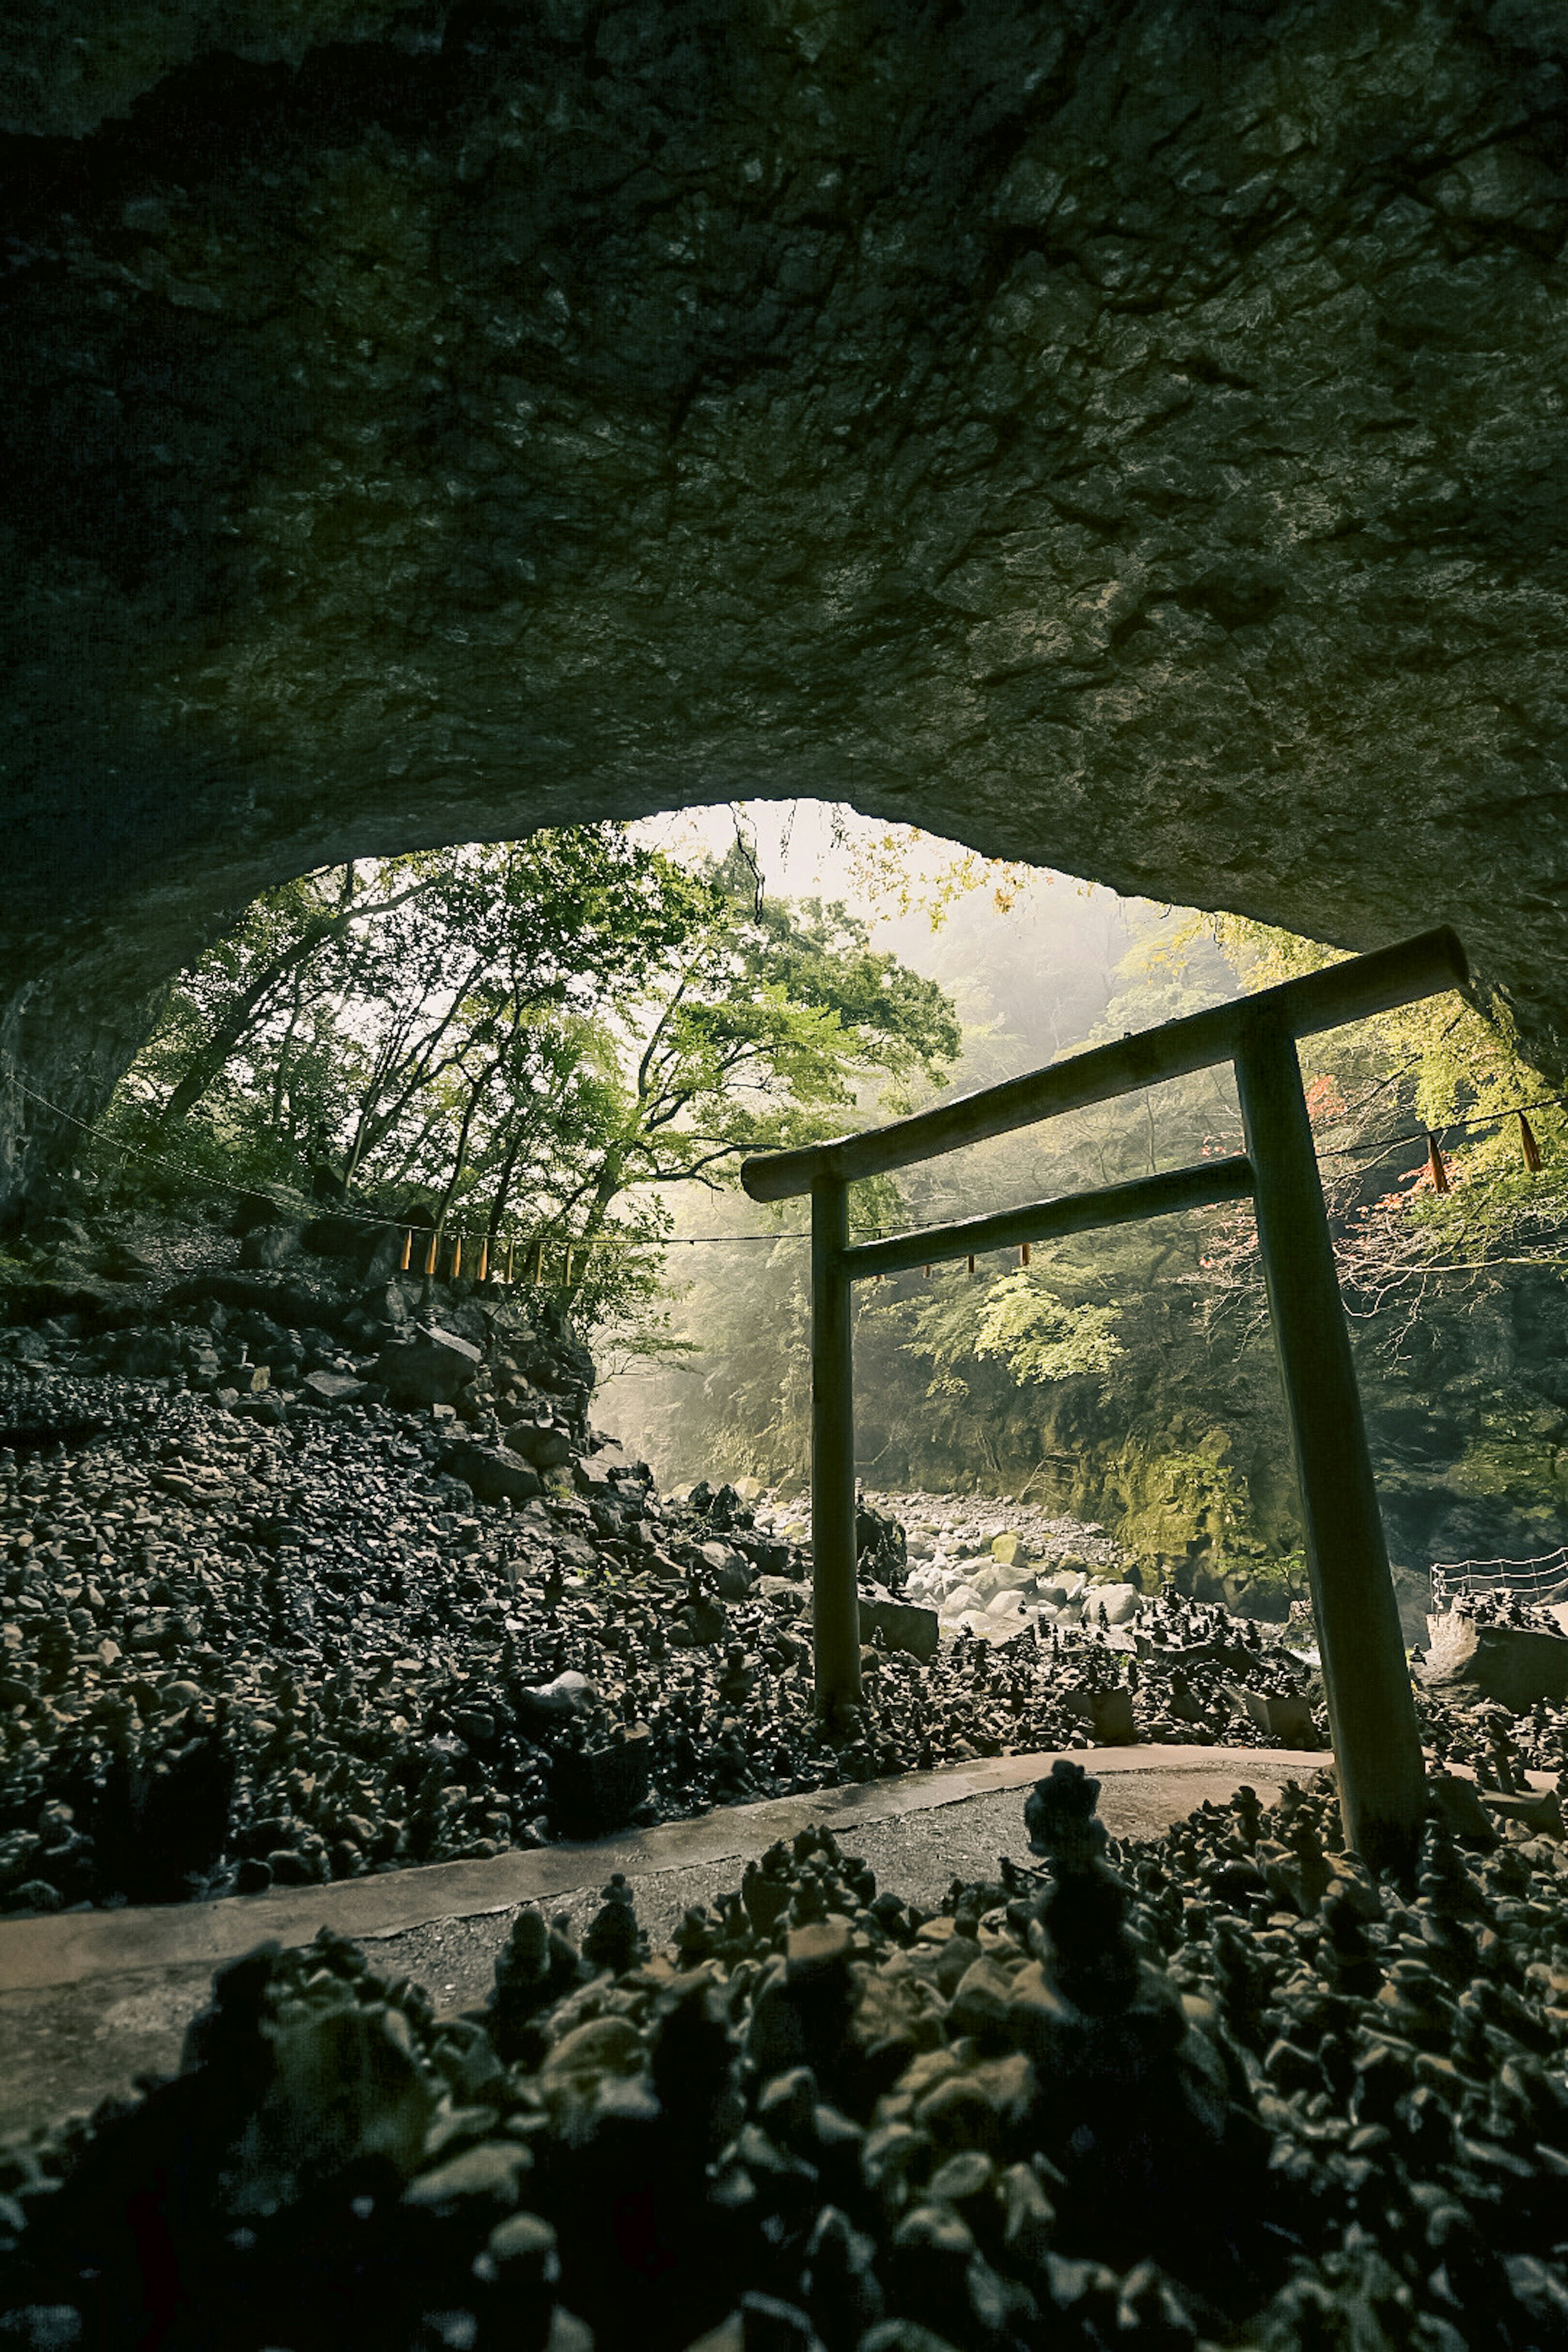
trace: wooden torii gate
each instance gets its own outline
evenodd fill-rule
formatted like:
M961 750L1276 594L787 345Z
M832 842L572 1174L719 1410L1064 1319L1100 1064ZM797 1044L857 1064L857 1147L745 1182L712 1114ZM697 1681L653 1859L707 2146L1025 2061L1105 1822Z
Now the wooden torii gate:
M1468 961L1455 932L1441 929L1237 1001L1109 1044L922 1113L830 1142L746 1160L741 1172L747 1193L763 1202L810 1193L812 1211L814 1640L817 1707L827 1716L859 1698L850 1285L858 1278L1231 1200L1253 1199L1305 1524L1307 1558L1347 1838L1372 1868L1409 1868L1420 1837L1425 1766L1295 1041L1465 984ZM1235 1066L1247 1152L1120 1185L853 1246L847 1238L849 1183L1225 1061Z

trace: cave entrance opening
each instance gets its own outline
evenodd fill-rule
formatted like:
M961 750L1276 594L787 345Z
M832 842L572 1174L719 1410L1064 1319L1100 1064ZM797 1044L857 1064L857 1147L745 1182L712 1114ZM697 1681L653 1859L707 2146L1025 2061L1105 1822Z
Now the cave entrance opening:
M1443 929L1110 1044L902 1119L816 1146L747 1160L741 1173L748 1194L763 1202L809 1194L812 1205L812 1314L814 1639L816 1705L829 1717L859 1699L851 1294L855 1280L1223 1202L1252 1199L1295 1460L1331 1731L1348 1843L1373 1869L1409 1870L1418 1845L1424 1811L1424 1759L1297 1050L1297 1040L1463 985L1469 968L1455 932ZM848 1184L1226 1061L1237 1075L1246 1153L975 1219L851 1244L848 1223Z

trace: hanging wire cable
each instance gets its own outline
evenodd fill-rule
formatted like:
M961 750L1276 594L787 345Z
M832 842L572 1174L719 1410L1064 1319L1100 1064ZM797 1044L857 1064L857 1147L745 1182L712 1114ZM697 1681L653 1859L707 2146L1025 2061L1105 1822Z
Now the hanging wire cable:
M1440 1139L1451 1132L1501 1125L1510 1118L1518 1119L1525 1164L1532 1174L1541 1171L1543 1156L1526 1113L1531 1110L1568 1108L1563 1097L1546 1096L1495 1112L1445 1121L1435 1129L1421 1129L1319 1151L1321 1160L1367 1158L1414 1144L1425 1150L1435 1190L1450 1190ZM811 1238L805 1229L780 1229L763 1233L659 1236L603 1235L589 1244L563 1235L560 1247L638 1250L803 1242ZM278 1206L274 1195L257 1187L216 1177L169 1152L134 1142L124 1145L125 1154L182 1174L197 1189ZM8 1083L47 1111L87 1134L96 1133L95 1124L55 1103L15 1076ZM330 1214L378 1230L405 1222L387 1215L333 1203ZM889 1229L879 1223L853 1225L857 1239L882 1239ZM951 1221L937 1217L899 1225L900 1233L932 1230Z

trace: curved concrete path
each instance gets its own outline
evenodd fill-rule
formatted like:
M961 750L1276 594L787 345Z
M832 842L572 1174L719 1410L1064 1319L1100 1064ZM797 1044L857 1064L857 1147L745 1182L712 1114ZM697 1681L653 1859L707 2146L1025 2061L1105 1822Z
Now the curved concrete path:
M519 1908L532 1902L583 1925L612 1872L625 1873L655 1949L668 1938L687 1906L708 1902L737 1883L746 1858L814 1823L827 1826L895 1892L932 1906L954 1878L993 1874L999 1853L1026 1854L1021 1795L1058 1760L1056 1752L1008 1757L738 1807L584 1845L560 1845L310 1887L167 1907L86 1912L0 1923L0 2137L8 2137L131 2088L136 2074L174 2070L186 2024L205 2001L213 1969L272 1937L289 1946L308 1942L323 1924L373 1946L378 1969L416 1979L442 2009L466 2008L485 1997L497 1953ZM1332 1759L1327 1753L1189 1747L1062 1751L1102 1780L1101 1817L1116 1840L1156 1835L1206 1800L1224 1803L1246 1782L1270 1802L1289 1778L1304 1779Z

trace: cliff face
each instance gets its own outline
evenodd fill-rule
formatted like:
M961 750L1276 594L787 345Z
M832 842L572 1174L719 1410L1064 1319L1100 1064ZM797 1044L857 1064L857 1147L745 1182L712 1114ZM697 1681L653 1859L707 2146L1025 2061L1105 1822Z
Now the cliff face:
M401 10L343 0L61 0L0 32L9 267L3 334L7 939L0 969L0 1187L12 1209L103 1098L167 976L261 885L326 859L735 795L819 793L1161 898L1237 908L1362 948L1447 919L1543 1066L1568 1063L1562 645L1567 605L1563 12L1547 0L980 0L959 10L887 0L661 0Z

